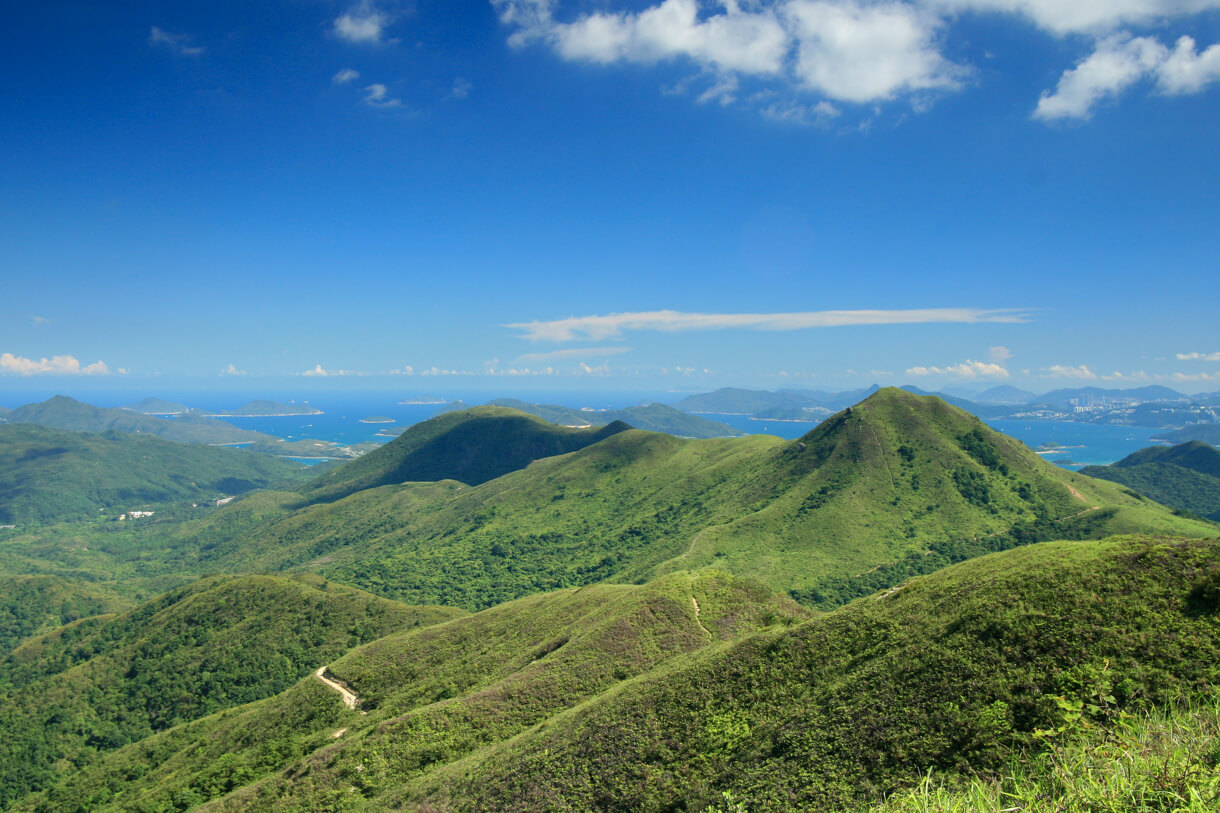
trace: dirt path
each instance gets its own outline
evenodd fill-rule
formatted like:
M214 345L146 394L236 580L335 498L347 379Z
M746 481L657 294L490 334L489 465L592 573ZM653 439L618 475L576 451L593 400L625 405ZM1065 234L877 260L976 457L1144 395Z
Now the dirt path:
M347 688L341 684L325 676L326 667L321 667L315 672L315 676L324 684L340 694L345 707L354 711L359 701L357 696Z
M696 598L692 594L691 599L694 610L694 614L696 622L701 630L710 638L714 638L710 631L703 625L700 615L700 608Z

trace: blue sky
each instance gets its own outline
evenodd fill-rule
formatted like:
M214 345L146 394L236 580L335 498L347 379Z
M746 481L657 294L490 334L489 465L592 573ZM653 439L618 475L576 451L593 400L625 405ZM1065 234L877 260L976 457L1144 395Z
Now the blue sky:
M1166 384L1188 392L1220 390L1216 221L1220 208L1220 0L763 0L714 3L691 0L425 0L91 3L50 1L8 9L0 70L0 391L92 384L138 389L175 380L205 386L392 387L403 390L707 389L718 386L846 388L878 383L960 387Z

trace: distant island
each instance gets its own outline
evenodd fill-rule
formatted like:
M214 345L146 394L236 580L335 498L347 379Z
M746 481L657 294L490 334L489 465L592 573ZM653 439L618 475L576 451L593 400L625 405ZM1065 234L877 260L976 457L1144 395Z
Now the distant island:
M359 423L374 424L382 424L395 423L396 419L384 416L374 416L365 418L359 419Z
M147 415L161 416L168 415L180 415L188 412L192 409L185 405L153 397L148 397L136 403L121 408Z
M317 409L307 404L289 404L268 400L255 400L235 410L227 411L217 411L208 414L215 416L228 417L280 417L324 414L322 410Z
M416 396L398 402L399 405L439 405L449 403L446 399L440 398L433 396Z

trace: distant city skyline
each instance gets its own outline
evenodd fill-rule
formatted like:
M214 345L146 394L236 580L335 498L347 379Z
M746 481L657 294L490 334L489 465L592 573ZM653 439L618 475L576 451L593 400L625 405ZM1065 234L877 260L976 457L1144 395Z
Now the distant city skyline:
M1041 0L764 0L714 3L691 0L379 0L75 4L53 0L12 9L3 37L0 107L7 133L0 151L0 393L205 390L298 391L378 389L419 392L706 391L723 386L844 390L874 384L949 389L1167 386L1186 393L1220 391L1220 288L1214 230L1220 206L1220 0L1057 3Z

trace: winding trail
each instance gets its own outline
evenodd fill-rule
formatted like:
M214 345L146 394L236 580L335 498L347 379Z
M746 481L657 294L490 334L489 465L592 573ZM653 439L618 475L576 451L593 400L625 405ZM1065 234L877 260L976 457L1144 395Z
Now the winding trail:
M697 624L702 631L710 638L715 638L712 634L702 623L700 615L700 608L696 598L692 594L691 599L694 610L694 616Z
M346 687L339 683L325 676L326 668L324 665L315 672L315 676L324 684L340 694L345 707L351 710L355 710L359 701L358 697Z

